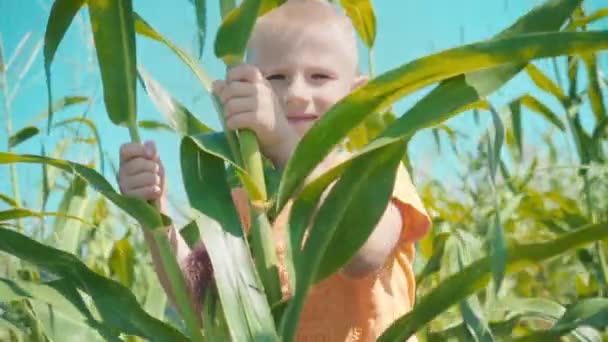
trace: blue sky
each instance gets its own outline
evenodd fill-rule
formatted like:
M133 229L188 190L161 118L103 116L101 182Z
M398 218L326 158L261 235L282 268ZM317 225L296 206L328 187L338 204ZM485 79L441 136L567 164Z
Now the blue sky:
M374 67L377 74L419 57L461 44L488 38L505 28L541 1L523 0L466 0L388 1L374 0L378 24L378 34L374 51ZM127 129L113 126L108 120L103 106L99 75L91 43L86 12L82 12L74 22L59 49L52 69L54 99L67 95L81 95L94 96L95 100L87 115L95 122L100 132L103 146L111 160L116 163L119 145L129 140ZM201 119L213 127L218 128L217 119L208 97L186 67L165 47L145 39L137 39L138 62L169 91ZM23 37L30 34L22 54L9 71L9 88L17 83L19 71L43 36L51 0L0 0L0 34L4 50L4 57L7 62ZM193 9L188 0L134 0L134 8L156 29L179 46L190 52L195 52L195 19ZM13 132L23 127L46 108L47 101L41 49L39 50L29 71L20 81L21 86L11 103ZM422 132L414 138L410 147L410 153L419 182L432 177L441 177L449 183L454 177L458 160L448 153L438 154L430 132ZM179 141L175 135L141 130L142 138L156 140L168 172L170 191L180 202L184 199L180 176L177 150ZM201 64L213 78L221 78L224 72L223 65L213 56L212 41L218 26L219 12L216 1L208 1L209 30ZM32 165L18 165L20 186L26 199L35 207L37 202L36 189L40 189L40 168ZM499 108L512 99L534 89L527 77L520 75L493 96L492 101ZM475 128L471 116L466 114L447 122L452 127L471 136L471 141L476 142L481 128ZM143 91L138 89L138 110L140 119L163 120ZM41 140L37 137L17 147L16 152L39 154ZM89 159L94 150L86 147L72 148L69 157L82 162ZM0 166L0 193L10 193L8 166ZM421 96L419 92L395 104L396 113L401 114ZM56 115L56 120L82 115L86 107L79 106ZM545 127L533 120L525 128L532 140ZM0 150L7 150L4 113L1 109ZM49 152L66 131L56 130L45 143ZM584 5L589 12L606 5L605 0L587 0ZM558 108L554 100L542 94L534 94L553 108ZM594 25L594 29L608 29L608 22L604 20ZM600 61L604 71L608 69L608 59L604 52ZM549 61L540 61L537 65L550 72ZM114 183L109 167L105 177ZM362 66L366 71L367 61L363 53ZM488 126L487 118L482 121L482 129Z

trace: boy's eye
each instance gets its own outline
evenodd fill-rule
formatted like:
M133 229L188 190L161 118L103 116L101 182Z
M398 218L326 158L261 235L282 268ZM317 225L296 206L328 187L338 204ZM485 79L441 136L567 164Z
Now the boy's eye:
M316 80L321 80L328 79L332 78L329 75L321 73L316 73L312 75L312 78Z
M270 81L271 80L285 80L285 75L279 74L273 74L266 76L266 79Z

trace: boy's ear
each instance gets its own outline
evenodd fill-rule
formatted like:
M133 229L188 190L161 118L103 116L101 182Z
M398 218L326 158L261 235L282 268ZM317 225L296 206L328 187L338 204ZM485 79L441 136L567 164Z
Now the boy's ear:
M361 87L367 83L369 79L367 75L363 74L359 74L359 75L355 77L355 79L351 88L351 91L353 91Z

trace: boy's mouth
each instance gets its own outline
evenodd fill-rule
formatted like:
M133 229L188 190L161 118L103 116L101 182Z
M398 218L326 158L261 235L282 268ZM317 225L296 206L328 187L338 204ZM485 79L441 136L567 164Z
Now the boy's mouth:
M298 113L296 114L292 114L287 116L287 118L290 123L296 123L314 121L318 119L319 117L318 115L305 113Z

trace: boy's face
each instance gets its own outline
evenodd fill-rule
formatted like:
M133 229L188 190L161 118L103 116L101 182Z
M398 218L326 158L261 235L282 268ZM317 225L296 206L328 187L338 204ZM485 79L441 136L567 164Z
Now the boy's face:
M356 53L340 35L322 31L322 28L310 28L303 32L289 32L279 35L261 34L251 46L251 57L250 62L258 67L264 76L270 83L283 107L289 123L300 136L304 135L316 121L333 105L347 95L365 80L356 74Z

